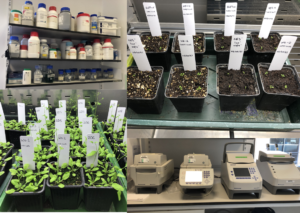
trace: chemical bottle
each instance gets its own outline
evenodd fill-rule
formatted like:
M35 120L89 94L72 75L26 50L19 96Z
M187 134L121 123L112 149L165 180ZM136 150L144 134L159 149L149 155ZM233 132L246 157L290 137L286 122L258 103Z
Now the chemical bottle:
M35 84L39 84L42 83L43 75L41 71L41 67L38 65L35 66L36 71L34 73L34 82Z
M79 72L79 76L78 77L80 81L85 81L86 78L85 73L85 69L80 69Z
M28 58L28 46L26 45L20 45L20 58Z
M93 48L93 59L96 60L102 60L103 58L103 53L102 46L100 42L100 39L94 39Z
M39 58L40 56L40 40L38 36L38 33L36 32L31 32L30 39L29 37L28 44L28 58Z
M22 16L22 25L25 25L34 26L34 9L33 5L31 1L25 1L25 5L22 8L23 13Z
M66 43L66 59L70 59L70 50L73 45L73 43L69 41L69 42Z
M90 80L96 80L97 78L97 70L96 69L92 69L91 72Z
M113 50L113 46L111 42L111 39L105 39L104 42L104 44L102 48L103 50L103 60L113 60L114 58Z
M47 59L48 57L49 52L49 48L47 42L47 40L45 39L41 39L40 50L40 58L42 58Z
M89 41L87 41L85 47L86 55L86 59L89 60L93 60L93 47L91 46L91 42Z
M25 34L24 34L21 41L21 45L27 45L28 47L28 39L31 37L29 35Z
M20 56L20 45L18 36L12 36L10 37L9 46L9 50L10 58L19 58Z
M71 71L72 70L68 69L66 70L65 81L70 82L72 79Z
M70 50L70 58L68 59L77 59L77 52L75 48L76 47L71 47Z
M68 39L63 39L61 43L61 49L60 47L61 53L61 55L62 59L66 59L66 43L72 40Z
M91 28L90 32L93 33L97 33L98 32L97 27L98 25L97 20L98 22L97 15L98 14L93 14L90 16L91 24Z
M46 82L50 83L54 83L53 82L55 78L55 73L53 71L53 66L52 65L48 65L47 68L47 75Z
M51 39L51 41L50 48L53 49L57 49L58 48L58 44L57 44L55 39Z
M76 27L76 21L74 16L72 16L71 23L71 31L75 31Z
M39 3L37 13L36 26L38 27L42 27L47 28L48 26L48 13L46 9L46 5L43 3Z
M58 14L56 10L56 7L54 6L50 6L48 14L48 28L54 29L58 29ZM56 46L55 48L57 48Z
M63 69L59 69L58 72L58 80L59 82L63 82L64 80L64 70Z
M86 60L86 55L85 48L80 48L79 56L78 59L82 60Z
M68 7L62 7L61 10L60 15L59 13L58 28L61 30L71 30L71 17L70 8Z

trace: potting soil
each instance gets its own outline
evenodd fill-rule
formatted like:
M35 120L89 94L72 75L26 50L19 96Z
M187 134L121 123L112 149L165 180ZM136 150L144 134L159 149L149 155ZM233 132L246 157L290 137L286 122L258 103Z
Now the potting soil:
M193 37L194 47L194 51L197 52L203 52L204 50L204 46L203 42L204 36L203 34L198 34L194 36ZM178 37L177 35L175 46L175 52L180 52L180 47Z
M70 173L70 175L68 179L62 181L61 183L65 185L81 185L82 183L80 169L79 169L75 172ZM61 169L62 174L64 174L69 171L67 168L63 168L65 169ZM58 186L53 182L49 184L52 186ZM50 169L50 172L54 174L55 174L55 171ZM74 176L71 174L75 173L75 176ZM55 165L52 166L56 167Z
M255 51L258 52L275 52L280 42L280 40L277 36L276 34L269 34L269 37L266 39L257 37L259 36L257 35L253 35L252 38L253 46Z
M216 34L215 37L215 44L216 50L220 51L224 50L222 51L228 50L229 52L231 45L232 36L224 36L224 34Z
M164 52L166 51L169 44L169 34L165 33L162 33L162 36L158 36L144 35L141 36L141 41L144 46L145 51L148 52Z

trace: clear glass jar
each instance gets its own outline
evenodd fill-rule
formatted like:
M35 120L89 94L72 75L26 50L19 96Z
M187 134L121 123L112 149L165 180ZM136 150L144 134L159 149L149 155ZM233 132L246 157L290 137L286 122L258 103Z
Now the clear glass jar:
M109 71L105 70L104 69L103 78L108 78L108 72Z
M91 69L86 69L85 71L86 79L90 79L91 77Z
M91 72L90 80L96 80L97 78L97 70L96 69L92 69Z
M108 77L109 79L113 79L114 77L113 69L111 68L106 70L108 71Z
M36 71L34 73L34 82L35 84L39 84L42 83L43 75L41 71L41 66L37 65L35 67Z
M99 79L103 78L103 74L101 68L96 69L97 71L97 78Z
M64 80L64 76L65 78L64 74L64 70L63 69L59 69L58 72L58 80L59 82L63 82Z
M19 58L20 56L20 47L19 38L16 36L11 36L10 38L9 45L9 49L10 57L13 58Z
M80 69L78 78L79 78L80 81L85 81L86 78L85 71L84 69Z
M72 70L68 69L66 70L65 81L70 82L72 79L71 71Z
M46 82L49 83L53 83L53 82L55 78L55 73L53 71L53 66L52 65L48 65L47 68L47 73Z
M71 71L72 76L72 80L77 80L77 69L76 68L72 68Z

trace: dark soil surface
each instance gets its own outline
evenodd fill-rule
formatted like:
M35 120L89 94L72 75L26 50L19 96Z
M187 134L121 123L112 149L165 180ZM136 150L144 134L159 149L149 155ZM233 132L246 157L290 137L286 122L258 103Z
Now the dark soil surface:
M76 176L73 176L71 172L69 179L65 180L62 182L61 183L65 185L81 185L83 180L81 178L80 169L79 169L75 172ZM69 171L66 167L65 169L61 169L61 171L63 174ZM57 186L54 182L49 184L52 186ZM53 173L56 171L50 169L50 172ZM55 164L54 166L56 167ZM49 176L50 178L50 175Z
M203 40L204 38L204 34L196 34L196 36L193 36L194 45L194 49L195 53L199 52L203 52L204 50L204 44L205 40ZM178 37L177 35L176 39L175 48L175 52L180 52L180 47Z
M158 85L158 81L160 77L163 73L161 69L152 68L152 71L140 71L136 68L131 68L127 70L127 97L130 98L153 98L155 97Z
M231 45L232 36L224 36L224 34L216 34L215 37L214 41L215 43L216 50L222 50L220 51L228 50L229 52Z
M292 71L292 70L285 68L283 68L280 72L279 70L273 71L268 71L268 68L266 68L260 67L260 74L264 86L264 90L269 93L282 94L300 95L300 93L299 82L296 81L295 76Z
M234 94L247 95L255 95L256 93L255 91L256 79L254 79L250 68L246 67L242 67L242 69L240 70L229 70L226 68L220 68L219 71L219 93L221 94L230 95Z
M280 40L277 36L276 34L272 34L270 33L268 38L267 39L261 38L261 39L257 36L259 35L252 35L252 39L254 50L257 52L275 52L280 42Z
M145 45L144 48L146 53L149 52L164 52L167 50L169 43L169 34L163 32L161 37L157 36L145 35L143 35L141 37L142 44Z
M197 70L191 71L184 71L183 67L174 68L173 73L171 77L172 78L168 85L166 89L167 91L166 93L168 97L176 97L180 96L189 97L205 97L207 94L207 77L208 71L206 67L202 67L198 66Z

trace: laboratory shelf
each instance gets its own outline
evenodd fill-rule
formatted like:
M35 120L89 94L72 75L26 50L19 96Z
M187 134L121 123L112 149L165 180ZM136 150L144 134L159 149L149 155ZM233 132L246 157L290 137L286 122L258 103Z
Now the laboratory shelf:
M87 60L71 59L51 59L35 58L8 58L8 60L13 61L53 61L51 62L61 61L78 62L121 62L121 60Z
M41 37L62 39L64 38L68 38L76 40L86 39L101 38L112 38L110 39L117 38L121 38L120 36L108 35L90 33L86 33L73 31L62 30L46 28L33 26L29 26L17 24L13 24L9 23L10 29L10 34L13 35L21 35L26 34L30 35L31 32L34 31L38 32L40 38Z

